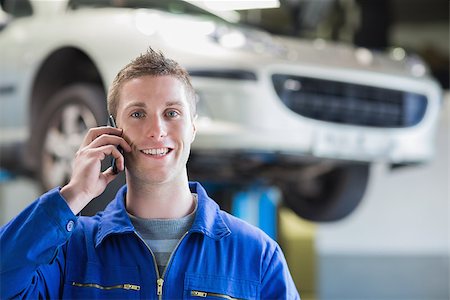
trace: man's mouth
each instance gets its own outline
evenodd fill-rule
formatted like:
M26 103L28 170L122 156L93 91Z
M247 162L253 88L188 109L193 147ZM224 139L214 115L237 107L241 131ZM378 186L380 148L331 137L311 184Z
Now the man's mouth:
M152 149L147 149L139 150L143 153L147 155L156 156L163 156L171 152L173 150L170 148L156 148Z

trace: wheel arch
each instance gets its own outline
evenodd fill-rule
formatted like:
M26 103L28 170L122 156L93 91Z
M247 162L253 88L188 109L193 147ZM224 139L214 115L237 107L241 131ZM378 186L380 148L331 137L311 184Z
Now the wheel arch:
M34 153L33 149L37 142L37 138L36 131L40 116L42 116L47 103L58 91L70 85L77 83L88 83L100 86L105 92L105 100L106 98L106 86L98 67L92 58L84 51L72 46L67 46L55 50L43 61L38 70L33 81L31 92L29 108L29 127L30 137L26 149L25 162L28 168L34 171L38 165L37 157Z

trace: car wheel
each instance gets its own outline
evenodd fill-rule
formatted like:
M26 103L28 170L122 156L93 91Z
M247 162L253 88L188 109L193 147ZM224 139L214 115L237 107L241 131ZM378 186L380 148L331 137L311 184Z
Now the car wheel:
M86 84L77 84L65 88L58 92L53 96L45 107L37 129L39 136L37 140L38 168L37 175L44 189L47 190L54 187L64 185L70 178L72 171L72 162L76 152L81 144L88 129L102 124L106 124L107 117L104 91L98 86Z
M299 178L292 180L287 180L279 184L285 204L301 217L314 222L323 222L336 221L342 219L350 214L358 206L364 195L368 181L370 168L368 164L354 164L350 165L337 166L330 168L316 176L310 177Z

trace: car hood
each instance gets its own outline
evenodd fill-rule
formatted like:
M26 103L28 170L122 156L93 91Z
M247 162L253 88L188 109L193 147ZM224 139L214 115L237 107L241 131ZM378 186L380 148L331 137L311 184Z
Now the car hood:
M429 76L429 70L425 63L418 56L410 55L395 55L396 51L404 51L401 49L393 49L390 51L375 51L346 44L327 41L322 39L308 40L303 39L278 36L273 36L274 42L284 48L284 59L304 65L309 65L319 67L340 68L373 72L381 72L389 74L415 78Z

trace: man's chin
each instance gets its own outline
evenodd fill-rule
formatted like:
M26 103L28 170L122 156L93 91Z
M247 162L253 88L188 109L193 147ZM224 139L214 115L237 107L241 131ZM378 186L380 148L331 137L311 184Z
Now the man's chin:
M161 170L137 170L133 172L128 170L127 171L127 181L133 181L138 182L142 184L145 184L158 185L167 183L173 180L174 176L175 177L173 173Z

